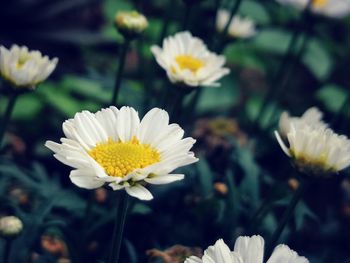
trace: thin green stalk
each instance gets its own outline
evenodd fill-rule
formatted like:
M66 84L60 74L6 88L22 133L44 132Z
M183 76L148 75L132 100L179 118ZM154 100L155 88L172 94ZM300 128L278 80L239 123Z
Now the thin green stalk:
M182 105L183 107L183 101L186 96L187 95L191 93L194 89L188 86L184 85L184 86L175 84L174 86L169 87L167 91L166 92L164 100L166 102L164 106L168 111L170 116L171 116L174 121L179 121L181 114L183 110Z
M195 110L200 100L201 95L203 91L203 88L201 87L197 87L194 92L194 94L188 103L185 109L185 110L188 114L181 120L184 122L188 121L187 120L195 115Z
M108 263L119 263L121 244L122 244L124 227L128 209L128 204L129 198L128 194L124 191L123 190L118 193L117 192L118 203L115 223L113 233L112 240L112 244L109 258Z
M216 45L214 45L214 50L218 52L221 52L223 47L223 43L225 40L231 23L234 17L237 13L243 1L244 0L236 0L233 6L232 7L230 14L230 16L223 30L220 34L216 43Z
M176 92L175 92L172 98L171 103L169 106L169 111L168 109L169 114L174 121L177 120L181 113L181 109L183 101L184 96L185 96L184 92L178 91Z
M169 26L171 19L171 15L173 11L173 4L168 3L166 9L164 13L163 21L163 25L157 42L159 46L160 45L161 45L163 41L164 38L166 37Z
M303 41L300 48L296 54L294 59L290 65L289 69L286 73L285 77L283 78L279 89L275 91L275 96L278 97L282 94L282 92L286 90L288 86L290 79L294 72L296 68L297 62L300 61L304 53L308 43L309 36L310 35L306 34L305 35L302 41ZM276 106L272 104L272 109L270 114L267 117L267 118L266 122L269 123L271 117L275 116Z
M282 59L281 63L272 80L272 84L270 87L263 100L262 106L261 106L257 116L254 120L253 125L256 125L259 120L261 119L265 112L267 107L271 101L275 96L274 94L279 87L279 82L280 80L288 69L288 62L289 62L296 45L297 42L300 36L300 32L297 28L293 33L292 37L288 45L287 51L286 52Z
M271 195L263 201L259 207L255 212L251 218L250 221L248 228L248 235L250 235L254 233L256 228L256 226L260 225L260 223L264 218L267 212L270 210L271 206L271 201L272 195Z
M185 9L185 13L182 25L182 29L185 30L189 29L188 26L189 28L189 23L191 14L193 10L193 4L187 4Z
M0 130L0 150L2 147L4 135L6 131L7 126L10 120L15 104L17 100L18 94L17 92L13 92L10 96L8 102L3 118L0 125L1 125Z
M130 44L130 40L126 38L121 46L120 54L119 63L116 76L114 89L113 92L110 105L117 105L118 94L119 94L122 77L125 64L125 61L128 49Z
M284 79L284 80L289 79L290 73L294 68L296 63L301 56L305 48L308 38L309 32L312 29L307 20L310 18L309 14L309 10L311 3L313 2L309 0L308 4L301 16L300 21L294 30L290 41L288 45L286 53L284 55L280 65L277 70L272 79L272 83L270 87L263 100L262 106L260 108L257 116L253 121L252 128L256 128L257 124L261 118L266 114L267 107L274 98L283 90L285 85L287 85L287 81L284 81L281 86L280 82ZM300 49L298 51L295 58L292 63L289 63L292 57L294 51L302 32L300 29L304 22L308 23L305 34L303 42ZM284 78L286 74L288 77Z
M10 256L12 244L12 239L9 238L5 240L4 255L4 261L2 262L6 263L9 263L10 261Z
M274 248L286 225L290 219L293 215L295 208L301 199L305 190L306 187L305 182L301 181L300 180L300 184L297 190L295 191L290 203L289 204L280 221L276 229L272 235L269 242L268 241L267 251L267 255L269 255L272 253L273 249Z
M226 36L228 32L229 27L234 17L238 11L240 7L241 3L242 5L243 0L236 0L236 1L231 10L230 16L229 19L226 24L224 29L221 34L223 36L221 37L226 37Z

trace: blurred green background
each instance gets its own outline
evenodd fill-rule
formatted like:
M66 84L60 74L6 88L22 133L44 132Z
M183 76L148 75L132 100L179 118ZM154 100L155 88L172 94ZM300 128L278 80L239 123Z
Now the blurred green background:
M239 13L254 20L258 27L258 34L250 40L227 40L222 50L232 73L223 79L221 88L202 88L198 103L191 109L191 101L196 93L190 94L185 102L182 118L178 119L188 135L197 138L195 151L201 162L182 169L187 178L180 182L152 189L155 199L149 203L134 200L127 222L122 251L122 262L163 262L160 258L150 258L145 251L154 248L163 250L176 244L205 248L221 237L232 247L235 238L241 235L262 234L267 240L274 230L298 183L293 168L273 137L281 111L286 110L298 116L311 106L318 106L325 114L325 118L337 132L349 135L349 101L350 43L350 19L334 20L315 16L312 21L300 22L300 12L271 0L243 0ZM64 120L73 117L76 112L83 110L96 111L108 105L114 83L122 37L113 26L114 15L119 10L136 9L146 15L150 24L143 36L133 43L128 53L120 97L121 104L135 107L141 115L154 106L162 107L160 100L165 90L172 87L164 72L155 62L149 46L162 43L162 37L181 31L186 5L181 1L150 0L146 1L106 0L14 0L1 2L0 15L0 44L8 47L12 44L24 45L59 59L58 67L52 76L36 90L19 97L8 132L6 146L0 160L0 215L16 214L25 222L24 232L14 242L11 262L55 262L65 259L75 262L103 262L110 245L115 205L111 192L101 189L94 191L83 190L72 185L68 177L69 169L55 160L44 146L46 139L58 141L62 134L61 126ZM296 208L295 215L286 228L280 240L314 263L328 262L343 263L350 261L350 190L349 171L329 178L314 180L310 189ZM204 0L198 2L192 12L187 30L204 40L210 46L220 35L214 30L217 7L231 8L234 1ZM268 101L265 113L256 120L265 96L273 83L274 75L287 51L294 31L303 31L287 61L293 68L279 81L284 90ZM93 199L92 216L84 219L88 199ZM7 99L6 95L0 95L0 111L4 111ZM252 218L261 204L265 204L261 218ZM87 221L88 231L81 237L82 221Z

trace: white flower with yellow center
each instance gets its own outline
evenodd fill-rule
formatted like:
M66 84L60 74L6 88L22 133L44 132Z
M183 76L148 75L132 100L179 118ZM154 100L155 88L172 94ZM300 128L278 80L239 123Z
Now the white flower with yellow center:
M187 259L186 259L185 263L263 263L264 251L264 240L261 236L257 236L247 237L241 236L235 241L234 251L231 251L221 238L216 242L214 246L210 246L206 251L205 249L204 255L201 259L197 257L193 256ZM267 261L267 263L308 263L309 261L304 257L299 256L295 251L291 250L288 246L284 245L280 245L276 247L271 256Z
M350 0L312 0L311 7L311 11L318 14L335 18L341 18L346 16L349 15L350 11ZM305 9L308 4L309 0L277 0L279 3L293 6L298 9Z
M29 51L27 47L20 47L14 44L9 50L2 46L0 46L0 73L2 77L6 80L10 82L17 87L34 88L40 83L44 81L53 71L56 67L58 61L57 57L50 60L47 56L42 56L41 52L37 51Z
M279 123L279 131L283 138L286 138L288 133L290 132L292 124L293 125L297 126L300 128L306 125L313 126L311 127L318 128L327 128L328 126L327 124L322 121L323 113L316 108L317 107L312 107L307 110L301 117L291 117L288 112L283 112L280 118Z
M285 143L277 131L275 133L277 139L282 149L286 154L288 156L292 158L294 163L300 171L310 175L320 176L335 173L349 166L350 164L350 140L345 136L335 134L331 129L329 129L322 125L309 125L305 123L300 124L296 123L291 123L289 132L286 135L289 147Z
M166 70L168 76L171 82L182 84L193 87L200 86L221 86L216 81L229 73L229 69L223 67L226 60L224 56L220 56L209 51L201 39L194 37L188 32L181 32L164 39L162 48L152 45L151 50L159 65Z
M122 107L119 111L115 106L101 110L94 114L88 111L84 111L76 114L73 119L69 119L63 123L63 131L66 137L61 139L61 145L48 140L45 145L55 153L55 158L67 165L75 168L70 174L71 181L78 186L83 188L92 189L100 187L106 183L114 190L125 189L129 195L145 200L149 200L153 198L152 194L144 187L147 183L152 184L167 184L184 178L184 174L170 174L176 168L193 163L198 160L190 150L195 141L192 137L183 138L185 132L176 124L169 124L169 117L166 111L156 108L149 111L140 122L137 111L130 107Z
M244 18L237 15L235 16L234 16L228 28L228 32L227 32L230 37L237 38L248 38L253 37L257 33L254 21L248 18ZM216 19L216 27L219 32L222 32L225 28L229 20L230 16L230 12L225 9L222 9L218 11Z

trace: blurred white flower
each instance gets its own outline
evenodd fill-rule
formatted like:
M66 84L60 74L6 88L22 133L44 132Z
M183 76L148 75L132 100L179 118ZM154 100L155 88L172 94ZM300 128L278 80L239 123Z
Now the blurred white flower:
M118 29L122 34L126 34L128 36L135 36L141 34L148 26L148 22L146 17L142 14L134 10L132 11L120 11L116 14L115 19L115 24Z
M10 82L17 87L34 88L40 83L44 81L53 71L56 67L58 60L56 57L51 60L46 56L42 56L41 52L37 51L28 51L28 48L24 46L20 47L14 44L8 51L4 46L0 46L0 73L3 78Z
M149 200L153 198L152 194L144 187L147 183L152 184L167 184L184 178L184 174L170 174L176 168L193 163L198 160L190 150L195 141L192 137L183 138L184 132L178 124L169 124L169 117L166 111L156 108L149 111L140 122L137 111L130 107L122 107L119 111L115 106L101 110L94 114L88 111L77 113L74 118L63 122L63 131L66 137L61 139L61 145L48 140L45 145L53 151L56 159L69 166L75 168L70 174L71 181L79 187L90 189L98 188L106 183L114 190L125 189L128 194L143 200Z
M0 235L3 237L14 237L21 233L23 226L22 221L18 218L14 216L8 216L0 218Z
M264 239L260 236L255 236L249 237L241 236L235 241L234 251L230 251L229 247L226 245L222 239L220 239L216 242L214 246L209 246L207 250L205 250L204 255L202 259L193 256L187 259L186 259L185 263L263 263L264 249ZM280 245L276 247L271 256L266 263L286 263L284 262L293 263L308 263L309 261L304 257L298 256L298 254L285 245Z
M349 15L350 11L350 0L277 0L279 3L293 6L298 9L305 9L309 1L312 1L311 6L311 11L317 14L335 18L341 18L346 16Z
M328 126L327 124L322 121L323 114L318 108L314 107L313 107L307 110L301 117L291 117L288 112L283 112L280 118L279 123L279 131L282 137L286 138L288 133L290 132L292 124L293 125L301 128L306 125L307 125L311 126L315 128L327 128Z
M229 69L223 67L226 60L224 56L220 56L209 51L201 39L194 37L187 31L185 32L180 32L163 40L163 47L161 48L157 46L152 46L151 50L159 65L166 70L168 76L171 82L175 83L184 84L192 87L201 86L221 86L216 81L229 73Z
M323 123L319 121L317 117L315 122L309 120L309 124L304 121L299 120L294 122L290 122L283 132L288 132L284 135L288 142L289 148L285 143L278 132L275 130L275 135L282 149L293 161L300 171L310 175L320 176L321 175L327 175L338 172L350 165L350 140L345 136L336 134Z
M244 18L237 15L235 16L234 16L228 28L228 35L234 38L248 38L253 37L257 33L254 21L248 18ZM225 9L222 9L218 11L216 19L216 27L219 32L222 32L227 24L230 17L230 12Z

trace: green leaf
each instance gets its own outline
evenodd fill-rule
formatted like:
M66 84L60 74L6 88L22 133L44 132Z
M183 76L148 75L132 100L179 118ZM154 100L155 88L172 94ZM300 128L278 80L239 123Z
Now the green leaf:
M296 230L299 231L304 225L306 219L308 218L318 221L318 217L313 213L305 203L306 202L300 202L295 209L295 216Z
M341 87L334 84L327 84L319 89L316 94L316 98L323 103L323 104L329 111L334 113L339 111L343 104L344 104L348 94L345 89Z
M35 92L32 92L22 95L18 98L16 103L12 114L12 118L18 120L24 120L33 119L42 109L42 103ZM0 101L0 109L3 113L8 102L7 98L1 98Z
M257 49L261 51L266 52L277 54L282 54L286 52L291 39L291 33L284 30L276 29L266 29L261 31L252 39L252 43L256 46Z
M257 1L245 0L247 1L243 1L240 7L239 13L244 16L246 16L253 19L256 23L261 24L267 24L270 22L270 18L264 6L264 5Z
M266 66L265 65L265 61L262 60L255 51L253 47L253 46L248 43L244 42L238 42L230 44L224 49L224 54L227 59L229 63L243 67L246 67L256 69L261 71L265 71Z
M308 42L308 44L305 55L303 57L303 61L305 64L309 69L315 76L317 78L320 80L324 80L328 77L333 65L333 62L327 49L323 46L322 42L315 39L313 39Z
M200 184L201 187L201 191L204 197L207 197L212 195L213 193L213 186L214 178L213 173L210 168L209 164L204 157L202 158L200 158L199 162L196 163L196 165L198 173L198 177Z
M239 91L237 87L236 78L235 80L232 76L228 76L219 81L222 82L221 87L206 87L202 89L202 93L197 106L197 113L200 114L205 113L211 111L221 111L226 110L232 107L236 104L239 97L238 93Z

